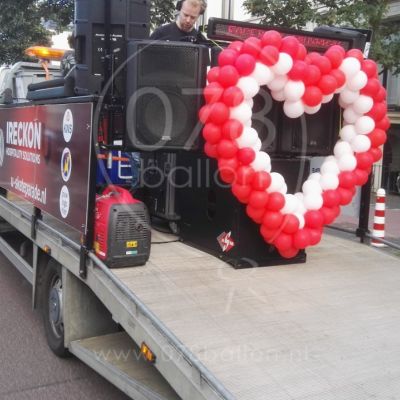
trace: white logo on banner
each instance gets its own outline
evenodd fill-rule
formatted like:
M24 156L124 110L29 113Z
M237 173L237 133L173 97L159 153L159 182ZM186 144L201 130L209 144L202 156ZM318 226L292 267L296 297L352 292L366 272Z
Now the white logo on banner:
M2 166L4 161L5 147L4 134L2 129L0 129L0 167Z
M68 143L71 139L73 132L73 115L70 109L67 109L64 114L63 121L63 133L64 141Z
M60 212L63 218L65 218L68 216L70 205L70 197L68 188L64 185L61 190L60 195L59 202Z
M70 150L66 147L63 151L61 159L61 174L64 181L67 182L70 178L72 170L72 156Z

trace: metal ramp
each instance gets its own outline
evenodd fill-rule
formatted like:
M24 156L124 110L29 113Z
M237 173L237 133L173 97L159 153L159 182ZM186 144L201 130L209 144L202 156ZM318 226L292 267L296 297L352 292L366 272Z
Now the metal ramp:
M70 343L70 350L74 355L101 375L110 381L122 391L136 400L180 400L180 398L156 369L142 358L138 348L131 338L124 332L117 333L80 340L74 341Z

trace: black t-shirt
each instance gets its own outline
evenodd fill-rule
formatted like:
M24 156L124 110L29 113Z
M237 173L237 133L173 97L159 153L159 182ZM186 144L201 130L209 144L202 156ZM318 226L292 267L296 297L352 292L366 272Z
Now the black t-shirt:
M206 41L205 37L199 32L195 29L189 32L182 31L177 25L175 21L166 25L164 25L158 28L151 34L150 39L156 40L179 41L183 41L197 43L205 43Z

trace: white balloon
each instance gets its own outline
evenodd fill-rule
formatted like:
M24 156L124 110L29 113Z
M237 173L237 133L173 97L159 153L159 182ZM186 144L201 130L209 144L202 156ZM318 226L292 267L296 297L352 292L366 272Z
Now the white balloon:
M318 194L322 193L322 189L320 184L319 181L307 179L304 183L303 182L302 188L304 195L315 193Z
M351 103L349 103L345 102L339 95L339 102L338 100L339 106L343 109L345 109L351 105Z
M369 112L372 109L373 105L373 100L371 97L364 95L360 95L358 99L356 100L352 106L355 111L356 112L360 114L364 114Z
M277 74L280 75L284 75L286 74L292 69L293 65L293 60L291 56L289 54L285 53L279 53L279 58L277 63L271 67L272 71Z
M256 65L254 70L252 74L250 75L249 76L255 79L260 86L266 85L274 79L274 74L269 67L260 62L256 62Z
M319 172L315 172L311 174L310 174L308 178L306 179L311 180L319 181L321 177L321 174Z
M349 124L343 127L342 127L339 133L339 135L341 138L343 140L347 142L351 142L357 134L355 130L355 128L353 124Z
M304 104L304 112L310 115L315 114L321 109L321 104L319 104L316 106L311 107L307 105Z
M359 71L355 76L351 78L347 84L347 86L350 90L354 90L355 91L360 90L365 87L368 81L368 78L364 71Z
M339 180L338 175L337 175L333 173L326 173L321 176L320 183L321 187L324 191L327 190L335 190L339 185Z
M334 154L336 158L340 158L342 155L347 154L351 154L353 153L351 145L348 142L344 141L339 141L335 144L334 149Z
M254 105L254 101L253 98L249 98L251 99L247 99L245 100L246 104L248 104L252 109Z
M346 88L341 92L339 96L339 100L343 102L345 104L351 104L355 102L360 96L360 93L357 91L353 91Z
M297 101L301 99L305 92L305 86L303 82L301 81L297 81L289 80L286 84L283 90L286 100L293 102Z
M297 118L304 114L304 106L302 101L300 100L293 102L285 101L283 106L284 114L290 118Z
M258 135L257 131L253 128L249 127L244 127L242 134L236 139L236 142L239 148L243 148L250 147L254 144L255 144L258 138L259 138Z
M343 117L345 121L351 124L355 123L361 116L360 114L356 113L352 107L348 107L344 110L343 115Z
M300 192L297 192L293 195L295 196L299 199L300 203L303 201L304 197L304 193ZM309 177L308 179L310 179Z
M339 68L345 75L348 81L349 77L350 78L355 76L361 69L361 65L358 59L357 59L353 57L348 57L343 60L343 61Z
M277 191L281 188L282 188L285 183L285 181L282 175L276 172L273 172L270 174L271 178L271 183L269 187L267 188L267 192L273 192Z
M324 95L322 99L322 104L324 104L328 103L333 99L334 95L335 94L331 94L329 95Z
M273 91L279 91L283 90L285 86L288 81L288 77L285 75L277 75L273 81L272 81L267 85L270 90Z
M278 190L278 192L284 195L287 194L287 190L288 190L286 183L284 183L282 187Z
M299 202L299 200L295 195L291 194L286 194L285 197L285 203L284 207L280 210L283 214L292 214L297 209Z
M336 89L334 93L336 94L340 94L344 89L345 91L346 85L345 83L344 85L337 89Z
M351 146L354 152L358 153L360 152L364 152L369 150L371 146L371 142L368 136L364 135L358 135L351 141Z
M303 229L305 225L305 219L303 214L295 212L297 213L294 214L299 221L299 229Z
M256 171L267 171L269 167L269 170L271 165L271 160L268 154L262 151L258 151L260 152L257 152L254 161L249 165Z
M243 127L251 127L252 125L252 120L250 119L244 122L241 123L245 126Z
M371 117L367 116L361 116L355 123L355 129L358 135L359 134L368 134L374 130L375 126L375 122Z
M357 164L357 161L353 154L345 154L339 159L338 160L338 164L340 171L352 171L356 168Z
M304 196L304 204L307 210L318 210L322 207L323 203L323 199L322 195L318 194L309 194Z
M244 123L251 119L252 115L252 109L249 105L244 102L241 103L241 104L236 107L234 107L230 108L230 118L232 119L236 119L240 122Z
M236 86L240 88L243 93L245 99L250 99L254 97L258 92L260 88L260 86L254 78L247 76L240 78Z
M338 164L336 160L335 161L331 160L325 160L322 165L321 168L321 175L323 175L327 173L338 174L339 174L340 170Z
M262 147L262 143L260 139L258 137L256 141L253 145L250 146L256 153L260 151Z
M278 90L280 91L271 91L271 95L274 100L279 101L284 101L285 99L285 95L283 90Z

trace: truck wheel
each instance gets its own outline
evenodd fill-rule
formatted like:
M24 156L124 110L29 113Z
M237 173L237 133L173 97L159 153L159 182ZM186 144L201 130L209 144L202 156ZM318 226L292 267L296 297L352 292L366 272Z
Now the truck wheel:
M45 331L49 347L56 355L63 358L71 355L68 350L64 345L63 303L62 267L53 260L50 260L44 272L43 287L43 315Z

